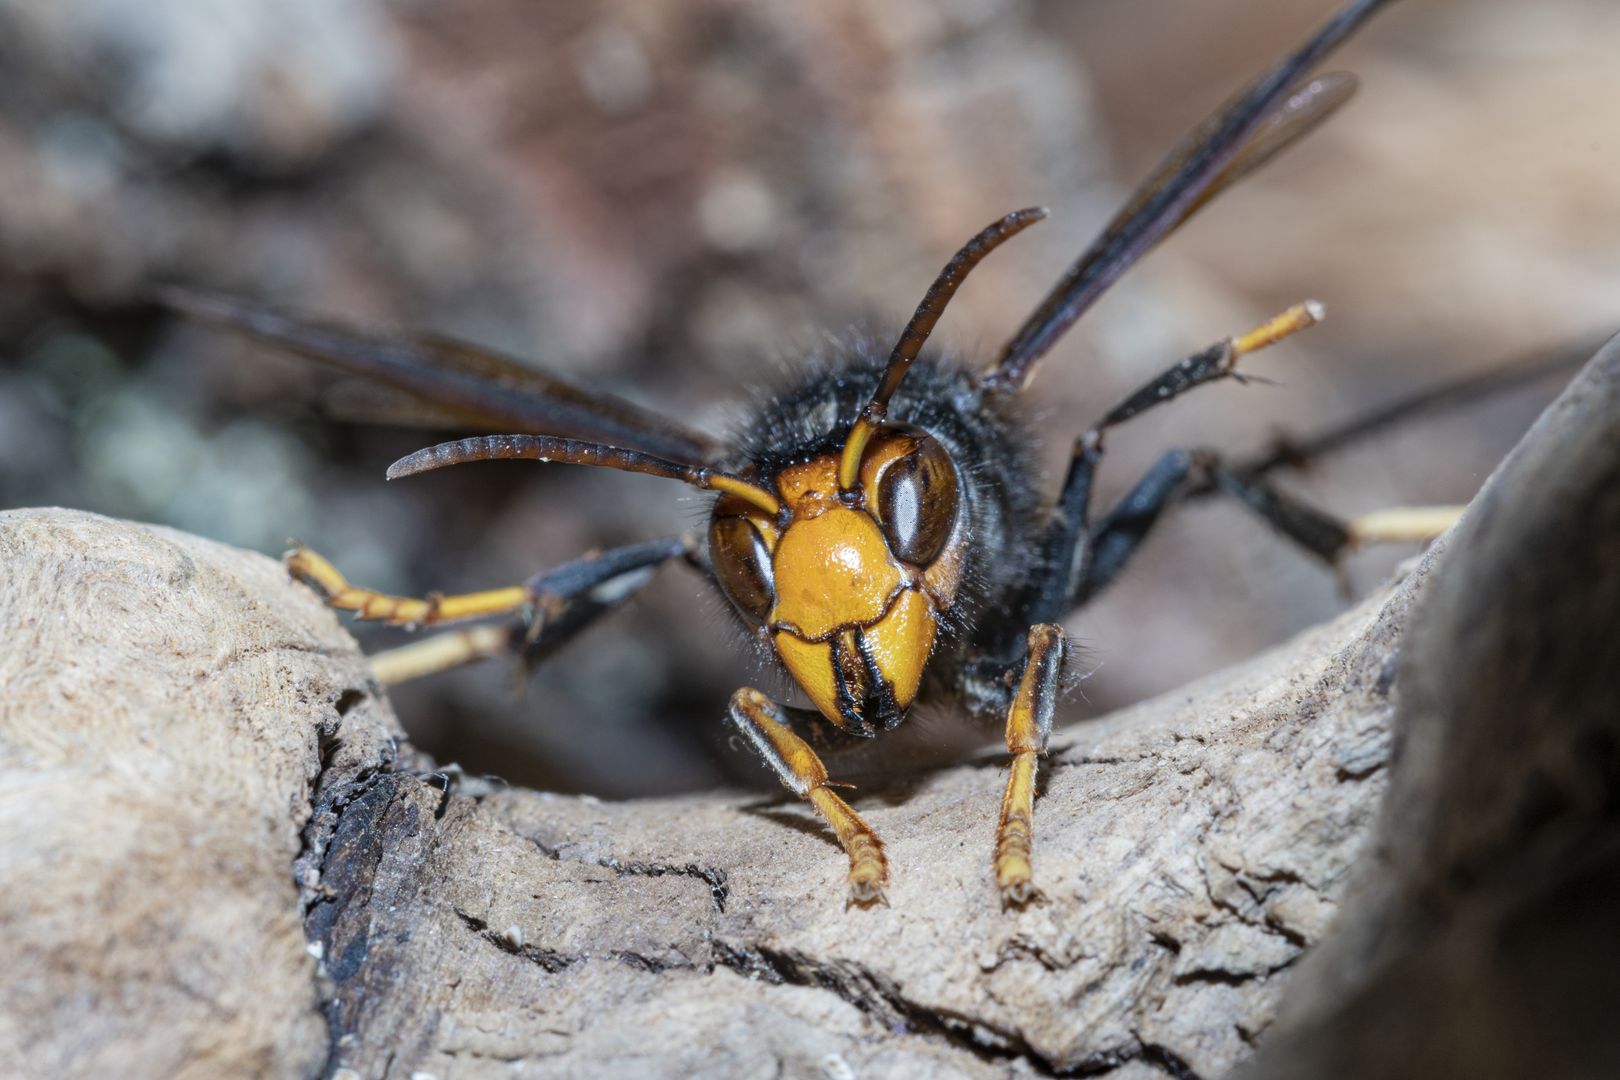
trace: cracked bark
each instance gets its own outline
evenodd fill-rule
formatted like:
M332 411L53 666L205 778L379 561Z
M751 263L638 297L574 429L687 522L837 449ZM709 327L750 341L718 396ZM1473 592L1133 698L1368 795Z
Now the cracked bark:
M792 800L734 791L618 804L511 789L463 778L441 784L401 738L389 711L337 621L268 560L187 536L63 511L0 514L0 733L14 780L0 799L6 881L29 881L0 906L0 964L25 973L0 1012L0 1048L38 1074L1214 1076L1247 1061L1257 1075L1508 1073L1531 1060L1503 1050L1504 1038L1580 1068L1613 1045L1580 1024L1613 1013L1613 974L1564 971L1614 934L1616 758L1613 715L1590 696L1613 640L1620 353L1608 349L1538 427L1445 547L1337 621L1185 691L1070 728L1059 736L1038 809L1038 871L1048 900L1023 912L1003 912L987 869L998 796L997 755L872 786L856 801L887 839L896 870L889 909L845 911L842 858L813 818ZM1483 1050L1462 1052L1443 1019L1464 1016ZM1536 1005L1508 1024L1499 1008L1527 992Z

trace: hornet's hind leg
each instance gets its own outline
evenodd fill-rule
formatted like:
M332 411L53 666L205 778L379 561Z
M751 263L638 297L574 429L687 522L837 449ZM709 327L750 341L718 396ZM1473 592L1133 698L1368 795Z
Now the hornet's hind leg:
M1230 378L1241 382L1249 378L1237 368L1242 358L1314 325L1322 317L1319 305L1310 301L1298 304L1243 335L1222 340L1168 368L1121 401L1075 442L1070 467L1050 525L1042 539L1042 564L1045 570L1022 599L1025 618L1021 625L1058 621L1075 606L1073 598L1094 557L1093 531L1089 519L1093 482L1104 453L1105 432L1202 385ZM1120 505L1124 506L1132 501L1129 495Z
M1282 492L1257 475L1230 470L1210 451L1177 451L1166 452L1102 520L1090 536L1089 551L1070 584L1066 602L1068 610L1084 605L1117 577L1166 508L1198 492L1213 490L1233 497L1295 544L1333 566L1351 549L1369 543L1432 540L1452 525L1463 511L1461 506L1391 508L1344 521Z
M302 545L287 554L289 574L320 592L331 606L356 613L356 617L414 629L456 621L502 615L517 615L510 624L459 629L376 655L371 662L378 680L388 686L480 660L505 656L535 661L544 658L602 615L624 603L651 580L659 567L670 559L689 554L690 541L673 537L593 553L539 574L520 585L468 594L419 598L398 597L352 586L328 560Z

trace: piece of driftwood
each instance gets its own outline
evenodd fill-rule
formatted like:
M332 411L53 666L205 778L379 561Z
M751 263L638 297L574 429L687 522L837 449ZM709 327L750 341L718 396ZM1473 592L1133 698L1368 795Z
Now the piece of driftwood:
M0 514L0 965L0 1073L17 1076L221 1076L310 1074L319 1069L327 1051L316 962L307 954L293 864L300 854L313 783L323 770L356 770L384 755L395 731L386 707L342 694L368 677L351 640L312 597L286 587L286 574L271 560L188 536L60 509ZM322 741L352 702L342 746Z
M778 795L737 791L617 804L467 783L446 792L399 750L393 721L337 621L270 560L178 534L64 511L26 511L0 517L6 583L3 728L11 774L0 819L7 882L3 969L28 975L11 989L4 1038L42 1071L221 1074L252 1066L291 1074L334 1065L362 1076L507 1074L518 1061L541 1073L620 1069L632 1075L806 1075L996 1074L1112 1064L1218 1070L1240 1059L1274 1013L1289 965L1320 935L1373 819L1388 742L1389 678L1397 629L1424 573L1284 649L1184 694L1072 729L1053 758L1039 812L1039 872L1048 900L1021 913L1001 911L987 865L999 792L998 755L865 791L857 803L889 840L895 870L890 909L844 910L844 858L810 813Z
M895 869L890 908L844 909L844 858L814 817L788 797L739 790L616 804L457 777L447 787L409 747L340 623L270 559L173 532L56 509L0 514L0 881L1 1056L31 1075L638 1076L1216 1076L1247 1060L1257 1076L1523 1073L1526 1062L1612 1063L1615 954L1619 742L1604 683L1620 665L1612 623L1620 605L1620 351L1609 347L1548 413L1451 538L1402 579L1330 624L1184 691L1061 732L1037 811L1037 874L1047 899L1021 912L1000 909L987 865L999 795L999 755L864 786L854 801L886 838Z
M1615 688L1620 669L1620 339L1613 339L1547 411L1472 505L1406 639L1397 680L1401 698L1391 790L1347 911L1292 985L1287 1019L1245 1076L1270 1080L1302 1076L1616 1077L1620 1075L1620 702Z

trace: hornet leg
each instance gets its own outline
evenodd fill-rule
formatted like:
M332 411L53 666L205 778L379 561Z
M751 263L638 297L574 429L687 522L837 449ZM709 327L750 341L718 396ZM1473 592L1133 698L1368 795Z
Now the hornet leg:
M849 859L849 902L864 905L879 901L886 903L888 868L883 846L875 831L841 798L830 789L826 768L809 744L792 731L782 710L757 690L745 687L734 693L728 711L730 722L746 737L787 788L809 803L833 830Z
M1038 758L1045 754L1052 725L1066 641L1062 627L1043 623L1029 629L1026 662L1007 716L1005 739L1011 760L997 831L993 863L997 885L1006 905L1022 905L1036 895L1032 877L1033 809Z
M358 617L411 628L495 615L515 614L519 617L506 626L475 627L443 634L373 656L372 667L379 680L388 686L480 660L503 656L520 657L533 662L549 655L602 615L616 608L649 582L660 565L674 557L687 554L688 542L680 538L666 538L591 554L539 574L520 585L457 596L397 597L351 586L328 560L307 548L299 547L286 556L290 574L323 594L331 606L355 612Z
M1089 552L1072 583L1066 610L1083 605L1114 580L1137 550L1149 530L1169 506L1199 492L1212 489L1233 497L1289 540L1332 566L1351 549L1368 543L1430 540L1446 530L1462 513L1462 507L1416 507L1387 509L1344 521L1279 490L1258 475L1228 469L1215 454L1203 451L1173 451L1166 453L1096 526L1089 538Z
M1241 335L1224 339L1166 369L1118 403L1075 442L1070 466L1052 521L1041 541L1045 572L1023 599L1024 625L1058 621L1074 606L1073 599L1093 560L1089 508L1095 474L1104 454L1104 434L1110 429L1177 398L1202 385L1230 379L1243 383L1251 378L1237 367L1243 358L1314 325L1320 318L1320 307L1313 302L1304 301Z
M1241 382L1248 378L1237 367L1242 358L1315 324L1321 312L1310 302L1295 306L1241 336L1225 339L1163 371L1119 403L1075 443L1070 469L1052 520L1042 541L1044 572L1022 600L1026 623L1054 622L1095 595L1118 575L1168 505L1196 493L1220 491L1236 498L1293 541L1331 564L1351 545L1384 540L1433 538L1455 518L1458 509L1447 507L1392 511L1346 523L1274 488L1255 470L1230 469L1208 452L1172 451L1160 459L1097 527L1089 521L1091 491L1103 455L1105 431L1205 384L1230 378Z

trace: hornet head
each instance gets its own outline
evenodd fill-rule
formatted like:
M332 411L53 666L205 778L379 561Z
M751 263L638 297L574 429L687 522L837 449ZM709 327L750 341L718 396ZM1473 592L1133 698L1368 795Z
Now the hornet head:
M717 501L709 529L709 548L716 579L736 610L765 633L780 660L820 711L835 724L862 735L895 725L914 699L935 640L940 615L954 600L966 541L956 469L946 448L928 433L913 427L883 424L866 441L850 489L839 483L840 454L828 454L785 469L774 480L781 508L775 516L735 495Z

